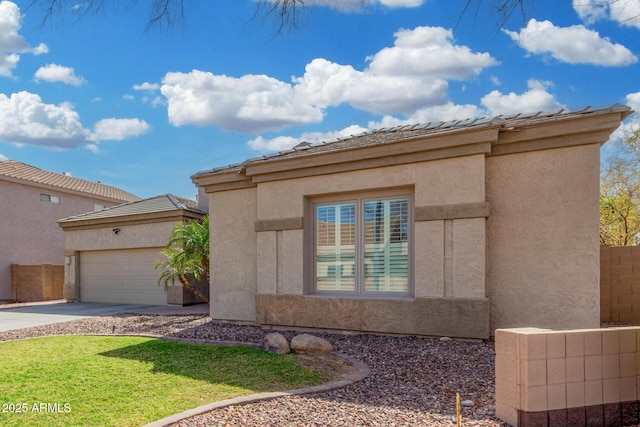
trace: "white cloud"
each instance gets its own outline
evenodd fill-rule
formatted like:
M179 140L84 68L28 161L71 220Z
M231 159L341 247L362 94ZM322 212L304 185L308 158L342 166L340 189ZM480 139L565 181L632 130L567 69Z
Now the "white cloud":
M411 8L418 7L422 5L424 1L422 0L379 0L380 4L387 7L392 8Z
M20 54L27 53L38 54L45 53L49 50L45 44L41 44L35 48L31 48L24 38L18 33L21 27L22 16L19 8L15 3L8 1L0 1L0 76L11 77L12 71L17 65L20 58Z
M400 112L408 112L425 106L438 104L445 102L448 85L446 80L422 76L390 74L371 72L370 70L358 71L351 67L337 64L324 59L315 59L306 66L304 77L294 79L296 92L307 102L323 108L347 103L356 108L380 114L390 114Z
M271 129L278 129L286 125L303 124L320 121L323 113L319 108L300 99L291 85L264 75L246 75L240 78L236 78L195 70L189 73L166 73L160 92L167 98L169 122L177 126L191 124L202 126L216 126L229 130L246 133L257 133Z
M159 106L167 104L166 100L160 95L155 95L160 88L160 84L154 83L145 82L138 85L134 85L133 89L137 91L141 91L146 94L140 98L143 103L149 104L154 108ZM135 98L131 95L125 95L125 99L132 100Z
M549 54L554 58L560 61L572 64L588 64L606 66L623 66L635 63L639 60L630 50L618 43L613 43L607 38L601 37L598 32L588 29L582 25L575 25L568 27L558 27L549 21L538 21L532 18L525 27L519 33L507 30L502 30L507 34L523 48L533 54Z
M123 99L128 100L133 100L136 98L133 95L129 94L125 94L124 96L123 94Z
M8 157L4 156L6 155L0 154L0 161L4 161L8 160Z
M366 6L373 7L379 5L390 9L405 8L413 8L421 6L424 2L424 0L368 0L364 2L361 0L305 0L303 5L307 6L328 7L343 12L350 13L362 11ZM277 0L269 0L274 4Z
M80 76L76 76L73 68L54 64L48 64L36 70L35 76L36 80L42 80L50 82L60 82L74 86L79 86L85 82L84 78Z
M491 115L505 115L530 112L558 110L564 108L547 89L550 87L550 83L531 79L528 82L528 91L522 94L518 94L511 92L508 94L503 94L497 90L492 91L481 99L481 103L488 109Z
M153 92L157 91L160 87L160 85L156 83L143 82L142 84L133 86L133 89L137 91L146 91Z
M583 21L590 24L600 20L610 19L624 26L632 26L640 28L640 3L636 0L573 0L573 7Z
M0 141L18 144L26 144L47 147L65 149L81 146L95 147L95 141L106 140L119 140L126 137L139 135L151 129L145 122L137 119L108 119L98 122L93 133L83 127L79 115L68 102L57 105L44 103L39 95L23 91L6 96L0 92Z
M353 125L338 131L324 132L313 132L303 133L299 138L284 136L280 136L269 139L264 138L260 136L247 142L247 145L254 150L265 151L278 151L292 148L302 142L307 142L311 144L334 140L341 138L348 137L366 132L368 129L355 125Z
M640 130L640 91L626 95L625 104L629 106L635 113L626 118L621 126L616 129L609 140L622 141L632 134L634 132Z
M146 133L151 130L151 126L143 120L137 119L127 119L109 118L107 119L103 119L97 122L94 127L94 132L89 136L89 140L94 141L99 141L112 140L119 141L127 138L141 135Z
M474 53L466 46L455 45L452 31L441 27L418 27L412 30L403 29L395 33L396 40L393 47L383 49L372 57L369 69L371 73L389 76L397 75L402 76L426 76L434 78L456 79L461 80L477 76L484 68L497 65L497 61L487 53Z
M70 148L83 144L88 134L81 124L78 113L72 109L69 104L56 105L43 103L40 97L36 94L22 91L8 97L0 92L0 141L66 148Z
M362 71L321 58L314 59L307 65L303 77L293 77L290 84L264 75L247 75L237 78L195 70L189 73L166 73L160 92L167 98L169 121L174 125L218 126L223 129L246 133L255 133L322 121L326 108L343 104L378 114L409 114L417 110L447 104L448 79L463 79L475 77L486 67L498 64L488 53L475 54L467 47L454 45L451 31L438 27L419 27L413 30L401 30L396 33L396 43L369 58L369 66Z

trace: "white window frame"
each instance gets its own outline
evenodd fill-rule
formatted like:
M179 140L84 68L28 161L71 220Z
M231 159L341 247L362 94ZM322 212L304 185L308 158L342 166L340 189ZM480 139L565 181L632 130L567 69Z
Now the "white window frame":
M413 194L404 192L386 194L378 196L375 192L354 196L317 199L311 203L312 221L312 243L313 249L311 250L312 260L309 264L312 268L311 275L312 285L310 290L314 295L345 297L397 299L412 298L414 290L413 269L413 244L414 240L413 231ZM364 204L368 202L379 200L407 200L407 292L366 291L365 287L364 220ZM354 203L355 207L355 261L354 265L355 281L355 290L324 290L318 289L317 270L317 214L319 206L333 206Z

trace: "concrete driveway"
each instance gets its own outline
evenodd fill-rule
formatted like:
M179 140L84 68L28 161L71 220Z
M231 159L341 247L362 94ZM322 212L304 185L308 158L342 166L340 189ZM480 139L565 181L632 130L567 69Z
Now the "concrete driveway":
M11 308L3 308L0 305L0 332L68 321L97 316L104 316L126 312L141 312L162 308L160 306L122 304L96 303L81 302L77 303L69 303L62 302L58 303L34 305Z

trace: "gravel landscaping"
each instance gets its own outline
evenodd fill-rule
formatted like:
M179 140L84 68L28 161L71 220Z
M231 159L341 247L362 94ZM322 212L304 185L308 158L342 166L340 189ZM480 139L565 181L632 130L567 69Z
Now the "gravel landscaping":
M187 427L204 426L449 426L455 425L455 394L459 393L462 401L470 405L462 408L463 426L508 426L494 417L494 343L451 341L424 338L314 333L331 342L337 351L360 360L370 367L372 373L362 381L337 390L309 395L280 397L274 400L227 407L181 421L177 426ZM92 318L0 333L0 341L50 335L71 334L150 334L210 341L233 341L260 343L268 331L259 327L216 322L203 315L169 316L123 314ZM278 331L290 339L299 332Z

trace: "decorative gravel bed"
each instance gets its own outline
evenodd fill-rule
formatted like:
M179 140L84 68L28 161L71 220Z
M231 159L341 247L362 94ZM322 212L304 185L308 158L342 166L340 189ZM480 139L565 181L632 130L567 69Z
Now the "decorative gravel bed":
M462 400L474 402L472 406L462 407L463 426L508 426L494 417L494 343L451 341L423 338L315 333L331 342L337 351L361 360L371 368L371 374L362 381L334 391L308 395L284 397L269 401L227 407L182 421L176 425L184 427L205 426L455 426L455 396L458 392ZM73 334L151 334L185 338L194 338L207 341L235 341L259 343L268 331L259 327L216 322L204 316L161 316L122 314L113 316L100 317L0 333L0 341L48 335ZM289 340L298 333L291 331L281 331Z

